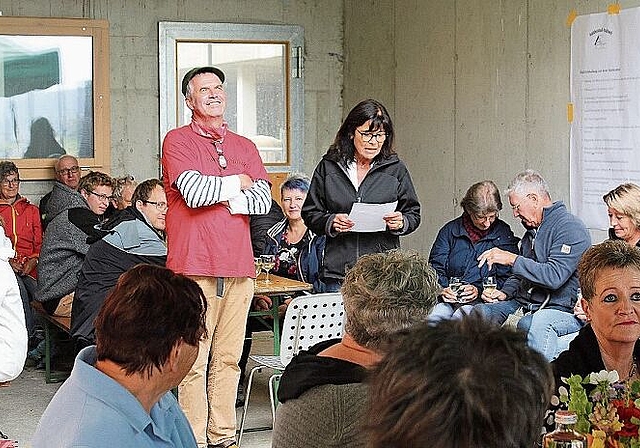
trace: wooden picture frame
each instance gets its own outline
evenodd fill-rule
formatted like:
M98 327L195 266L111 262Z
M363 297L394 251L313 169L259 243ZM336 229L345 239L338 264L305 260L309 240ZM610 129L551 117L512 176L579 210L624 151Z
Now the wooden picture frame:
M81 18L0 17L0 128L0 160L10 160L17 165L23 180L46 180L54 178L53 165L59 156L66 153L75 156L83 169L110 171L110 106L109 83L109 27L107 21Z

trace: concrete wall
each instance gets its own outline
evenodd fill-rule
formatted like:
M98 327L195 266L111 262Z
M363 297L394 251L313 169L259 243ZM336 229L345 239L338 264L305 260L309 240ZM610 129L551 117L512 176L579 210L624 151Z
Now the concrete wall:
M539 169L550 183L554 198L569 201L569 126L566 119L566 104L569 98L570 31L565 24L570 9L582 14L605 11L608 0L253 0L51 0L47 2L0 0L0 10L5 15L103 18L110 21L111 53L111 115L112 175L131 173L140 179L158 174L158 112L157 21L168 20L299 24L305 27L305 171L310 173L332 140L345 113L362 98L376 97L386 104L394 118L398 136L398 151L409 166L423 205L423 225L413 236L405 238L405 246L428 251L440 226L460 213L458 202L471 183L489 177L503 189L515 172L527 167ZM42 183L25 183L21 188L26 195L36 199L50 187ZM511 219L507 205L502 213L520 235L521 227ZM640 0L619 1L623 8L640 6Z
M0 0L0 10L4 16L77 17L108 20L110 24L111 120L111 174L115 176L131 173L138 179L157 176L159 163L158 122L159 118L158 43L158 21L223 22L291 24L302 25L305 30L305 170L310 174L319 157L327 148L340 124L342 107L341 97L343 64L343 0L251 0L247 1L229 0L56 0L42 1ZM21 192L34 201L51 188L50 184L43 182L26 182L21 185Z
M345 111L362 96L375 96L386 102L392 112L397 132L397 150L409 166L423 206L423 224L415 234L405 239L405 246L428 252L438 230L444 223L460 214L459 201L472 183L486 178L493 179L502 190L517 171L528 167L540 170L550 184L553 198L569 201L569 127L566 116L566 105L569 99L570 32L565 23L571 9L583 14L607 11L608 1L553 0L371 0L367 2L345 2L345 33L346 51L344 87ZM522 233L521 224L513 222L507 200L503 198L505 205L502 213L518 235ZM622 8L640 7L640 0L619 1Z

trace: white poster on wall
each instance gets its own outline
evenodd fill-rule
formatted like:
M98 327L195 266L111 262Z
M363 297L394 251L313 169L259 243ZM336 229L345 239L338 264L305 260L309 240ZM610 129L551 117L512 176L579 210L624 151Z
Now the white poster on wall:
M571 30L571 102L573 106L573 119L571 127L571 199L572 211L583 219L588 228L595 230L605 230L609 227L606 207L601 198L604 194L624 182L640 183L640 8L619 10L616 14L603 13L579 16L573 22Z

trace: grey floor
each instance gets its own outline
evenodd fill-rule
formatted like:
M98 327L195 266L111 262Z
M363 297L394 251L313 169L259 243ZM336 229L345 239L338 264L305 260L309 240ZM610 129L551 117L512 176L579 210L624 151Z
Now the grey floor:
M10 438L19 441L19 448L30 448L32 436L39 420L47 405L61 384L46 384L44 378L44 371L28 368L9 386L0 388L0 430ZM247 417L246 428L265 427L271 425L271 414L267 387L268 379L272 372L265 370L255 376ZM265 448L271 446L271 430L256 432L248 432L244 434L241 444L242 448ZM254 344L252 353L269 354L269 349L272 349L272 340L264 333ZM242 408L238 408L237 413L239 426ZM247 377L253 364L250 360L247 370Z

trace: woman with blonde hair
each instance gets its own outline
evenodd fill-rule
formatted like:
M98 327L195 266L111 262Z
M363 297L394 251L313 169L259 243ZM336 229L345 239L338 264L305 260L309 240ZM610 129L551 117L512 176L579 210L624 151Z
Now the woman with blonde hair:
M632 183L623 183L603 196L603 199L608 208L608 213L610 225L609 234L609 239L620 239L631 245L640 246L640 187Z

